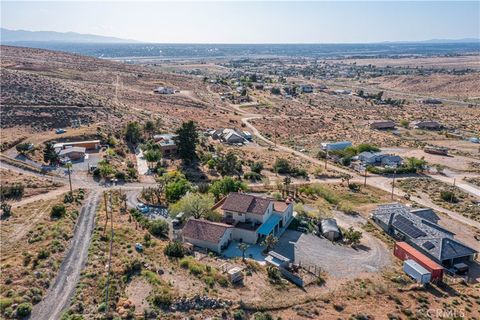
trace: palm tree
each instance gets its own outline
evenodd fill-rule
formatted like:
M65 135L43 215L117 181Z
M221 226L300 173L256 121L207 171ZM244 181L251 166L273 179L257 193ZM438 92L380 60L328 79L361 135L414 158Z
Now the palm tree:
M249 245L245 243L241 243L238 245L238 249L242 252L242 261L246 262L245 261L245 256L246 252L249 247Z
M278 238L271 234L269 234L264 240L262 243L263 246L266 246L266 252L270 251L278 242Z

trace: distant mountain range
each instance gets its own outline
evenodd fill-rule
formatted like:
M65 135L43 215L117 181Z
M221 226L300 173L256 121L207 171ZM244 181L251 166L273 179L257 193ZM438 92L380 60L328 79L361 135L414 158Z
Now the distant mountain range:
M92 34L84 34L72 32L39 31L16 30L12 30L4 28L0 28L1 32L1 43L40 42L76 43L142 43L139 41L119 38L115 37L94 35ZM435 44L458 43L476 43L480 42L480 39L476 38L465 38L461 39L435 39L420 41L392 41L376 42L383 44Z
M463 38L461 39L434 39L419 41L390 41L380 42L383 43L402 43L409 44L407 43L422 44L422 43L429 44L434 44L455 43L476 43L480 42L480 38Z
M94 35L90 34L83 34L72 32L37 31L16 30L12 30L4 28L0 28L1 34L1 43L28 42L58 42L81 43L134 43L138 41L105 36Z

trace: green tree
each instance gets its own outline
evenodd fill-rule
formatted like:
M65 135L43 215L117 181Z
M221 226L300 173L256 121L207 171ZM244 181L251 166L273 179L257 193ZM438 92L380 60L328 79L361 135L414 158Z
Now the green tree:
M20 154L25 155L31 150L32 150L33 146L31 143L25 142L26 143L21 143L16 145L16 149Z
M164 250L164 254L167 256L175 258L181 258L184 256L185 252L185 251L181 242L177 241L172 241L168 243Z
M176 215L183 211L186 216L192 216L196 219L202 218L207 216L210 212L214 204L214 200L212 196L207 194L189 193L174 204L170 205L169 210L172 215Z
M291 169L290 163L285 159L283 158L278 158L275 162L273 166L273 168L276 173L285 174L290 173Z
M263 171L264 166L262 162L254 162L250 167L251 171L256 173L261 174L262 169Z
M28 302L24 302L20 304L19 304L16 310L16 313L19 318L23 318L28 316L31 314L32 308L32 304Z
M111 177L114 173L114 169L113 168L107 161L103 160L104 161L100 161L98 164L99 173L102 178L107 179Z
M188 191L190 191L191 187L190 183L184 178L179 179L179 180L167 183L165 187L165 196L168 202L171 203L175 202L182 198Z
M348 243L353 246L359 245L362 237L362 232L357 230L354 230L353 227L350 227L350 228L344 231L343 236L347 243Z
M156 129L156 126L154 122L150 120L149 120L145 123L144 128L144 130L148 135L150 137L152 136Z
M225 196L232 192L236 192L240 190L246 190L247 186L240 181L238 180L234 180L233 178L229 177L225 177L225 178L218 180L214 181L210 187L209 192L213 194L214 195L216 200L220 200L218 199L222 196Z
M125 138L129 143L134 144L138 143L141 140L142 136L141 128L138 122L134 121L131 121L133 122L129 122L126 126L125 133Z
M51 165L55 164L57 163L59 159L58 155L55 150L53 146L53 143L46 143L45 146L44 150L43 157L44 162L48 163Z
M262 245L266 247L265 251L268 252L278 243L278 238L271 234L269 234L264 240L262 243Z
M195 151L198 140L198 136L196 123L192 121L188 121L183 123L181 127L176 131L177 137L175 138L180 157L185 160L193 160L196 155Z
M149 225L148 229L151 234L157 237L161 237L165 238L168 237L169 229L168 223L164 220L160 219L161 220L155 220L149 224Z
M223 176L230 176L237 175L241 174L242 170L242 167L240 162L235 154L231 151L230 151L223 157L219 157L216 162L216 170Z
M66 213L66 209L64 205L62 204L57 204L53 206L51 210L50 217L53 219L58 219L63 217Z
M157 162L161 160L162 155L160 150L148 150L144 152L144 157L150 170L154 168L155 168Z
M407 167L412 168L416 170L424 170L427 165L427 163L423 158L419 159L415 157L410 157L406 158L406 163Z

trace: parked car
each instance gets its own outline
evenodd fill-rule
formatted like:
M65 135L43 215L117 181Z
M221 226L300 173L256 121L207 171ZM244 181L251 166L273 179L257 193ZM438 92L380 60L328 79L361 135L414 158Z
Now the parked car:
M56 129L55 132L57 134L61 134L66 133L66 130L59 128L60 129Z
M136 243L135 246L136 251L141 252L143 251L143 245L139 243Z
M140 203L136 205L137 210L138 210L143 213L147 213L149 212L149 208L148 206L141 203Z

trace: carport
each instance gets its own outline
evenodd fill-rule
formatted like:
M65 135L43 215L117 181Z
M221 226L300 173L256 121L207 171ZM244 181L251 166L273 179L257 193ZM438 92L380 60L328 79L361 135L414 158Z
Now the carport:
M280 222L282 219L281 215L273 214L267 219L267 221L262 224L258 230L258 235L261 237L265 237L271 234L277 234L280 228Z

